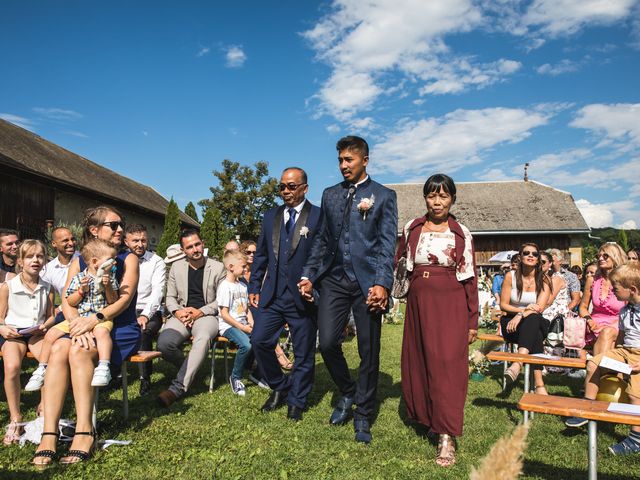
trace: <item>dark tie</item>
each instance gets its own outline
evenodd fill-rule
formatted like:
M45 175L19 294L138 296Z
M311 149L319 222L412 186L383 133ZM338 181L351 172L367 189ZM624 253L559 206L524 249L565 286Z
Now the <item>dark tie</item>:
M285 226L286 232L288 235L292 231L295 225L295 219L297 212L294 208L288 208L289 218Z
M343 223L347 223L350 213L352 205L356 190L356 186L355 185L351 185L348 191L346 203L343 220Z

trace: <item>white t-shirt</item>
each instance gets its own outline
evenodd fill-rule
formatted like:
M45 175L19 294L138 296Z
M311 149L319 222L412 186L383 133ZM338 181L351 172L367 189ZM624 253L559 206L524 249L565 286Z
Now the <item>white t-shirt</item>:
M29 291L23 285L20 274L6 282L9 291L7 311L5 319L6 325L14 327L18 329L29 328L44 323L46 319L46 310L49 293L51 289L51 285L45 281L40 279L33 293Z
M65 283L66 283L68 271L73 259L76 255L75 253L71 260L65 265L61 264L58 257L55 258L46 264L40 273L40 277L45 281L52 285L59 295L62 297Z
M628 304L622 308L619 313L619 329L624 332L624 342L623 346L627 348L640 348L640 307L632 304Z
M247 313L248 311L248 291L246 285L240 282L231 282L226 279L221 282L218 288L216 298L219 308L226 307L229 309L229 313L232 318L243 325L248 325ZM219 321L219 334L222 335L232 326L225 322L220 314Z

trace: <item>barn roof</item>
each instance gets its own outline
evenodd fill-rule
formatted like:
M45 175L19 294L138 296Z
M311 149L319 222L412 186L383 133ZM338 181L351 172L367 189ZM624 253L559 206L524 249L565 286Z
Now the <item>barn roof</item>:
M0 119L0 165L6 165L44 179L53 184L72 187L76 190L97 194L118 204L124 204L134 211L148 212L164 217L169 202L154 189L130 179L59 146L31 132L4 120ZM196 221L184 213L180 212L182 222L195 226L199 225Z
M464 182L456 183L457 191L457 200L451 212L474 234L512 234L541 233L550 234L573 233L587 234L591 231L577 207L571 194L534 181L502 181L500 182ZM398 199L399 220L398 224L400 230L409 220L425 214L426 210L422 192L423 184L387 184L386 186L396 191Z

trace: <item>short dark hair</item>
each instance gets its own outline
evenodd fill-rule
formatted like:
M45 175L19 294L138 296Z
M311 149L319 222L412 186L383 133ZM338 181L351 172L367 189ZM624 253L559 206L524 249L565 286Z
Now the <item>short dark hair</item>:
M179 240L181 247L183 244L183 239L194 235L197 235L200 240L201 240L200 232L197 229L193 228L188 228L181 231Z
M363 138L356 136L346 136L337 141L336 148L338 152L345 150L354 150L360 153L364 157L368 157L369 153L369 147L367 143Z
M73 231L69 227L61 225L53 228L52 229L50 235L52 239L54 235L57 231L62 230L66 230L72 233L73 236Z
M125 235L128 234L140 233L147 232L147 229L144 225L136 223L136 224L128 224L125 230Z
M283 170L282 174L290 170L295 170L299 171L302 177L303 184L307 184L308 179L307 178L307 174L304 169L301 168L296 166L291 166L293 167L288 167Z
M444 174L439 173L433 175L428 178L424 185L423 190L423 196L427 197L426 196L430 193L435 192L439 192L441 188L455 200L456 196L456 187L454 182L452 178Z
M0 228L0 240L4 237L12 235L14 235L18 236L18 239L20 239L19 231L11 229Z

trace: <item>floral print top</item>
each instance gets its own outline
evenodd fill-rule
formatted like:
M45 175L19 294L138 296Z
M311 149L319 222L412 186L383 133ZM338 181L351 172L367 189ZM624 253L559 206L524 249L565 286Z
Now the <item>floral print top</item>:
M456 267L455 250L455 239L454 234L448 228L447 231L442 233L436 232L422 232L416 249L416 253L414 263L418 265L430 265L448 267Z

